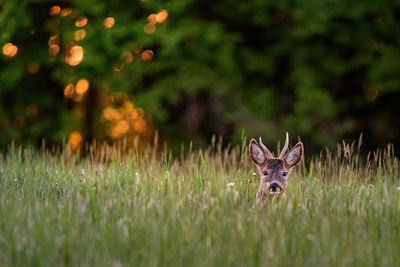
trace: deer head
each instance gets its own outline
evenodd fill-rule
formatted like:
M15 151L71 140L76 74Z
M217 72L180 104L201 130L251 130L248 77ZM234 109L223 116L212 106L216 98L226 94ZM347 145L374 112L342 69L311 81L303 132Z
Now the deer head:
M263 202L267 196L272 196L278 194L283 195L287 188L289 176L293 168L299 163L303 156L304 151L303 144L299 141L288 153L288 148L289 140L288 133L286 133L286 139L285 144L278 158L273 156L269 149L262 143L261 136L259 140L259 145L253 138L250 142L249 148L250 152L250 157L257 167L260 177L260 186L259 191L257 194L257 202Z

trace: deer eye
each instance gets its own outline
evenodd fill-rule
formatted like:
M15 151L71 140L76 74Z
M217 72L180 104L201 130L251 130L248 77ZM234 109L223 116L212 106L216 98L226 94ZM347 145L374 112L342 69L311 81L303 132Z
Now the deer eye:
M285 177L287 176L287 172L283 172L282 174L284 178Z
M265 170L263 173L264 176L267 176L268 174L267 170L266 172Z

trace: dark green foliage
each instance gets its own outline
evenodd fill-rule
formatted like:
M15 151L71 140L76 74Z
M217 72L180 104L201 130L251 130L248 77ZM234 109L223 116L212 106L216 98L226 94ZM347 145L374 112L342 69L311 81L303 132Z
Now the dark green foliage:
M18 54L11 58L2 54L0 58L0 146L4 147L12 140L38 145L43 137L57 144L73 130L83 131L86 140L105 137L103 127L99 120L101 110L95 99L103 92L125 92L134 97L133 102L150 115L163 138L178 142L184 139L192 139L202 143L215 133L226 136L230 141L238 142L243 126L250 136L263 136L268 145L288 131L302 137L308 149L324 146L332 146L342 138L358 136L360 130L365 133L368 145L378 146L399 139L398 104L400 100L400 4L395 1L268 1L261 0L245 1L191 1L172 0L167 2L151 1L102 1L86 0L57 2L49 1L17 1L3 0L0 5L0 46L10 42L18 47ZM75 42L86 50L84 60L75 67L64 63L66 45L74 39L75 21L80 16L87 16L86 38ZM82 78L90 80L89 96L82 103L83 119L72 115L73 101L64 99L63 90L67 84L73 83ZM169 12L166 22L157 24L155 33L148 35L144 31L148 15L164 9ZM48 37L58 33L60 41L61 52L52 58L48 53ZM73 9L72 14L64 18L49 15L49 9L55 5ZM154 51L154 59L146 63L140 59L140 52L147 49ZM124 64L121 56L126 50L135 53L133 63ZM104 28L103 21L108 15L116 19L113 28ZM27 117L27 107L35 103L39 109L37 115ZM26 72L30 63L38 64L39 70L33 74ZM123 70L119 73L112 70L122 66Z

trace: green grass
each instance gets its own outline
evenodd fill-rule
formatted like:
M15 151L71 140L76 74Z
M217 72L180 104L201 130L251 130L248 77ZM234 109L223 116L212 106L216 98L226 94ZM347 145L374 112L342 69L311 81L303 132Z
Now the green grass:
M113 152L110 147L92 148L88 156L80 157L66 150L62 152L38 151L11 147L8 152L0 155L0 266L268 266L400 266L400 205L399 160L393 156L393 148L369 154L368 158L359 156L355 147L343 144L333 153L328 151L302 164L292 173L286 194L281 200L273 199L264 207L256 204L255 197L260 179L253 174L255 168L248 159L246 146L225 150L218 146L212 146L206 150L189 152L186 157L173 158L167 152L155 153L153 148L137 154L134 149L122 157L121 146ZM227 183L236 183L228 188Z

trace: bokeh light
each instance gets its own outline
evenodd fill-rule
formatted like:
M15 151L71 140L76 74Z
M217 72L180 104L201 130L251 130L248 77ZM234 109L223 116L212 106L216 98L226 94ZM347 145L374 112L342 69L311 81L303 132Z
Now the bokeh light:
M153 24L149 23L145 25L144 27L144 31L146 34L150 34L149 35L154 33L156 29L156 26Z
M81 63L84 57L84 51L82 46L78 46L77 45L73 46L68 50L67 55L65 59L66 63L67 63L72 66L75 66Z
M84 94L88 91L89 87L89 81L86 79L80 79L77 83L75 87L75 92L78 94Z
M75 31L74 35L74 39L75 41L79 41L83 40L86 36L86 31L85 29L82 29Z
M148 23L151 24L156 24L157 22L157 15L155 14L150 14L147 18Z
M86 16L82 16L80 17L76 20L75 25L77 27L83 27L87 24L88 20Z
M134 58L134 56L132 52L128 51L124 52L122 54L122 60L124 60L124 62L128 64L132 62Z
M61 9L60 6L56 5L56 6L51 7L49 11L49 15L51 16L55 16L59 14L60 14Z
M48 52L50 56L54 56L58 54L60 50L59 41L59 34L55 34L50 37L48 41L49 48Z
M141 55L141 59L144 61L151 61L153 59L154 55L153 51L151 50L144 50Z
M60 15L61 17L65 17L71 14L72 13L72 9L70 8L63 8L61 11Z
M73 84L69 84L65 87L64 92L64 96L67 98L71 98L73 97L75 92L75 88Z
M50 56L54 56L58 54L60 50L60 47L57 45L51 45L49 48L48 52Z
M103 23L104 25L104 27L108 28L112 28L114 26L115 20L113 17L109 17L105 18Z
M161 10L161 11L157 13L156 18L156 19L158 23L162 23L165 22L168 16L168 12L165 10Z
M3 45L2 49L2 53L6 56L11 58L15 56L17 54L18 50L17 46L13 45L15 44L9 43L7 43Z
M81 147L83 140L82 134L80 132L76 131L72 131L69 135L68 142L70 145L72 151L76 151L77 150Z
M151 132L149 126L149 122L145 118L143 109L135 107L127 94L123 93L114 93L110 94L102 94L100 105L104 107L101 116L100 120L105 126L107 136L114 141L125 137L129 137L129 140L133 140L136 136L140 136L142 138L147 138L151 136Z

